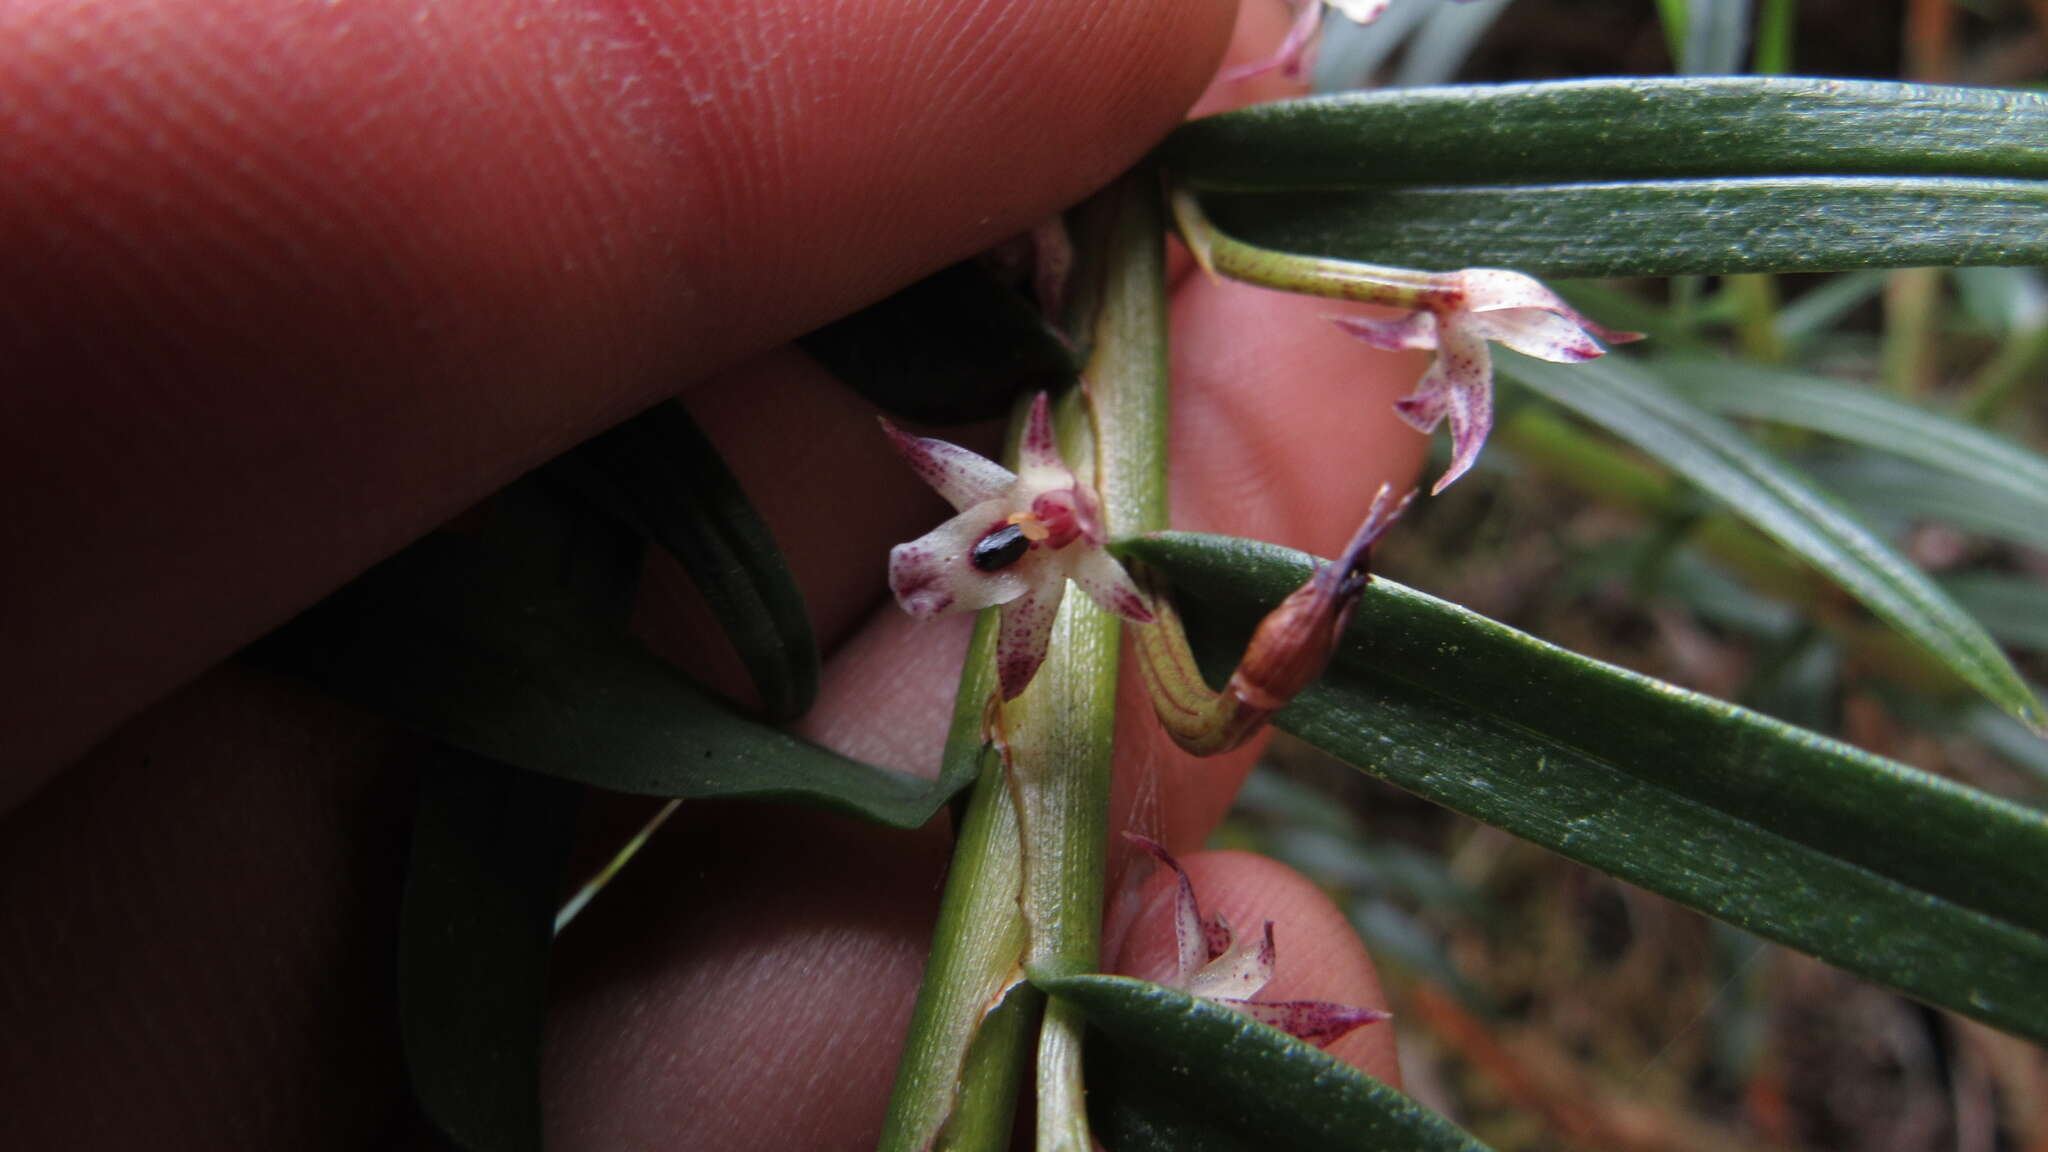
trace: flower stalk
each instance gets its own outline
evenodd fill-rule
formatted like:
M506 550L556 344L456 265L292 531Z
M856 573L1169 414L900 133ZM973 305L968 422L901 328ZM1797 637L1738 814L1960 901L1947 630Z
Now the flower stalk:
M1437 357L1411 394L1395 404L1397 416L1426 434L1448 419L1453 445L1451 465L1431 491L1439 493L1465 473L1476 460L1492 424L1492 374L1489 342L1497 342L1524 354L1558 363L1579 363L1605 354L1596 337L1615 344L1640 339L1642 334L1606 329L1576 312L1558 296L1527 275L1502 269L1472 268L1449 272L1428 272L1278 252L1247 244L1215 229L1192 194L1182 188L1171 195L1176 222L1195 259L1210 273L1280 290L1397 308L1407 314L1393 320L1340 315L1329 318L1348 334L1383 350L1435 350Z
M1158 623L1134 629L1134 647L1161 725L1181 748L1197 756L1215 755L1241 746L1292 698L1321 674L1370 578L1370 549L1408 505L1412 492L1395 500L1391 486L1382 484L1361 527L1336 561L1325 565L1263 619L1223 691L1212 690L1203 679L1181 622L1155 575L1146 572L1139 577Z

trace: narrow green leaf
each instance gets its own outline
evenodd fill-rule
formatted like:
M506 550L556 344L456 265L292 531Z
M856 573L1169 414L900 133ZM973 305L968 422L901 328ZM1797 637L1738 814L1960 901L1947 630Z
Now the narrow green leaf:
M1190 122L1172 133L1158 154L1178 182L1203 191L1256 192L1355 189L1404 185L1560 183L1780 176L1975 177L2024 180L2048 179L2048 97L2035 92L1807 78L1635 78L1377 91L1259 105Z
M799 345L830 372L883 410L915 422L945 424L991 419L1004 415L1017 395L1040 391L1062 391L1076 381L1079 372L1073 355L1048 328L1035 305L977 260L951 266L873 305L804 336Z
M817 690L820 661L802 595L773 537L713 445L678 402L663 403L581 445L548 468L660 546L683 565L705 597L744 663L770 719L789 720L808 710Z
M1971 481L2024 509L2024 514L2048 526L2048 460L2008 440L1870 388L1858 387L1802 374L1724 361L1657 361L1646 368L1696 406L1718 414L1751 418L1808 429L1912 460Z
M1382 579L1368 589L1328 674L1279 715L1278 724L1372 775L1732 923L1935 1003L2040 1041L2048 1035L2048 817L1713 699L1588 659ZM1247 541L1165 533L1127 543L1128 552L1167 571L1203 657L1227 668L1257 618L1307 577L1309 557Z
M540 1058L546 1011L546 982L555 912L576 826L581 788L444 747L423 775L416 805L401 918L399 986L401 1039L414 1099L442 1141L481 1152L541 1149ZM621 626L631 612L645 550L641 540L538 472L507 485L472 517L477 551L489 555L496 581L572 601L593 618Z
M1941 586L1960 605L1981 621L1992 635L2009 646L2048 653L2048 586L2040 578L1987 572L1949 574L1941 579Z
M1502 374L1621 437L1669 467L1827 575L1995 703L2039 729L2045 719L2013 666L1980 627L1921 573L1794 471L1724 422L1687 404L1638 366L1617 355L1570 367L1545 363L1502 350L1497 365Z
M1808 455L1801 464L1815 482L1839 494L1870 524L1888 532L1901 532L1916 521L1938 523L2036 549L2048 549L2048 516L2043 516L2043 494L2018 499L2002 487L1991 487L1951 469L1934 469L1919 462L1867 452L1842 452Z
M1886 274L1880 270L1866 270L1828 278L1821 284L1781 307L1777 319L1777 335L1789 346L1796 349L1840 324L1852 311L1878 296L1882 290Z
M737 797L817 804L897 827L919 827L972 776L972 766L932 782L854 761L743 717L705 695L677 670L567 602L505 577L472 542L445 534L426 539L364 576L267 643L266 656L344 696L464 749L526 770L620 792L667 797Z
M1198 120L1178 129L1159 150L1163 163L1223 230L1256 245L1290 252L1423 268L1508 267L1547 277L1810 271L1925 265L2030 265L2048 263L2048 98L2034 93L1792 78L1658 78L1385 91L1265 105Z
M2048 264L2048 180L1821 176L1473 186L1430 185L1330 191L1201 195L1202 207L1223 231L1253 244L1288 252L1417 268L1504 267L1553 278L1826 271L1882 267Z
M1197 1152L1275 1149L1401 1149L1405 1152L1469 1152L1485 1148L1454 1125L1395 1090L1314 1047L1211 1002L1147 982L1107 975L1056 976L1033 972L1033 982L1047 992L1082 1006L1092 1026L1088 1062L1091 1116L1106 1144L1118 1152Z
M400 1027L409 1078L420 1109L448 1139L473 1152L539 1152L541 1148L540 1057L544 1030L549 949L555 908L575 829L579 788L449 750L423 774L411 844L400 931Z

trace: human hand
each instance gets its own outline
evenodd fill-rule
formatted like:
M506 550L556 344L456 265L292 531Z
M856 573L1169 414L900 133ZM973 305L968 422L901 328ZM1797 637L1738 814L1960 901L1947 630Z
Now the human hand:
M0 981L9 1027L0 1062L6 1144L28 1147L363 1147L400 1124L391 943L417 740L298 687L230 663L129 720L82 761L57 768L158 696L508 478L679 386L679 363L708 370L686 393L784 542L833 656L809 733L867 760L928 768L964 634L878 610L886 548L931 526L938 507L875 433L871 415L793 352L756 352L1041 218L1129 164L1170 124L1214 63L1229 5L1045 1L935 20L906 6L692 5L688 11L459 5L336 4L245 3L41 8L0 21L0 169L13 205L0 224L12 278L0 328L12 369L0 457L11 496L0 805L20 804L0 829ZM944 837L886 833L811 814L690 807L564 939L549 1077L551 1147L871 1144L936 900ZM1176 522L1333 552L1381 479L1412 475L1420 445L1386 410L1414 374L1313 319L1328 306L1182 277L1174 303ZM1297 877L1246 856L1189 858L1203 897L1241 923L1278 920L1283 956L1273 994L1376 1003L1368 962L1338 915ZM1185 852L1213 827L1252 757L1186 762L1130 707L1121 739L1160 772L1166 840ZM1368 1028L1335 1051L1390 1075L1388 1033ZM1154 907L1123 955L1140 968L1161 939ZM1248 34L1242 56L1268 50L1277 32Z

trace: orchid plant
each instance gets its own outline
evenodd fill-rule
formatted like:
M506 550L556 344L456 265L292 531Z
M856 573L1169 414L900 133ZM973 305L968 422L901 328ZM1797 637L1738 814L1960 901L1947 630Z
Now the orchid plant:
M1142 167L992 259L946 273L1000 303L969 322L988 371L946 381L936 409L900 339L935 302L912 293L838 324L812 351L890 412L877 431L955 514L874 562L912 618L979 612L938 779L920 781L823 750L779 729L815 692L818 656L796 588L742 489L678 406L660 408L584 446L513 492L541 541L605 539L541 590L463 542L428 541L294 627L275 658L515 773L478 773L423 797L407 923L406 1044L423 1113L466 1148L536 1148L535 1065L549 930L529 918L560 889L571 784L655 797L801 800L902 829L927 824L953 799L954 860L881 1139L884 1149L1008 1148L1021 1098L1040 1149L1284 1146L1474 1148L1472 1135L1316 1047L1388 1018L1374 1007L1258 998L1288 959L1285 929L1241 933L1202 910L1186 868L1154 839L1133 840L1171 885L1172 963L1156 982L1103 974L1108 808L1119 678L1137 673L1159 723L1184 750L1213 755L1276 726L1369 775L1927 1003L2038 1042L2048 1039L2048 822L2038 810L1728 702L1589 658L1380 577L1372 560L1450 490L1498 485L1489 467L1551 476L1655 524L1669 554L1783 604L1877 674L1895 674L2040 765L2041 702L1997 639L2039 645L2038 632L1975 616L1902 554L1903 519L1938 519L1947 507L1864 519L1827 494L1829 460L1809 454L1812 477L1773 451L1825 434L1962 495L1947 508L1994 509L1963 525L1999 541L1983 576L2038 568L2048 514L2048 460L2007 438L1916 403L1745 361L1705 360L1700 309L1663 308L1585 279L2048 264L2048 100L2023 92L1733 77L1384 90L1246 109L1186 124ZM1340 557L1327 562L1263 544L1173 532L1166 499L1167 249L1173 241L1210 276L1395 311L1332 321L1373 348L1435 353L1396 413L1422 434L1449 424L1449 450L1427 498L1383 488ZM703 587L760 690L754 715L710 699L632 644L621 610L648 541L678 557ZM1004 462L901 426L1009 412ZM1324 5L1306 0L1284 45L1243 73L1304 70ZM1738 314L1745 333L1786 330L1774 305ZM1987 420L2012 411L2010 380L1978 395ZM658 822L581 893L554 929L565 926ZM1730 280L1729 310L1753 306L1767 280ZM1748 435L1735 417L1805 429L1777 442ZM1385 0L1329 0L1349 20L1371 22ZM1642 338L1586 314L1650 331L1645 358L1609 350ZM465 1079L477 1051L524 1053ZM509 841L553 864L512 866Z

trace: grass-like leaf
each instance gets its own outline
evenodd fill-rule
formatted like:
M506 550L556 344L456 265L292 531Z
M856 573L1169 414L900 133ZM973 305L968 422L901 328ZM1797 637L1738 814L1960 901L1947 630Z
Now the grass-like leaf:
M676 558L688 571L739 654L771 719L790 720L808 709L817 691L820 659L801 593L771 533L714 447L679 403L666 402L592 439L549 468Z
M449 750L423 775L409 856L400 934L400 1027L409 1078L422 1113L455 1145L478 1152L540 1152L542 1139L539 1085L551 927L576 823L579 788Z
M1097 1132L1115 1152L1249 1152L1267 1149L1401 1149L1405 1152L1483 1152L1484 1148L1456 1126L1393 1089L1312 1046L1216 1004L1162 986L1123 977L1095 975L1058 977L1034 972L1032 981L1045 991L1082 1006L1092 1027L1087 1060L1090 1114Z
M1372 775L1729 922L1932 1002L2041 1041L2048 1035L2048 817L1740 708L1574 654L1383 579L1368 589L1325 680L1279 714L1278 724ZM1167 534L1130 541L1128 552L1168 572L1200 652L1226 668L1259 616L1306 577L1311 561L1300 553L1218 537Z
M1256 245L1289 252L1416 268L1506 267L1546 278L1829 271L1907 266L2034 265L2048 263L2048 180L1811 176L1529 185L1429 186L1271 194L1202 194L1201 206L1223 231Z
M1660 384L1645 370L1616 355L1568 368L1502 351L1498 361L1499 372L1610 431L1665 464L1831 578L1990 700L2039 729L2044 715L2016 671L1982 628L1926 577L1800 475L1722 420L1699 410Z
M1177 180L1199 190L1254 192L1416 185L1583 182L1798 175L1931 176L2048 179L2048 97L2034 92L1788 77L1660 77L1390 90L1265 104L1192 121L1176 131L1160 149L1160 159Z
M972 777L972 766L933 782L854 761L742 716L706 695L675 669L566 601L504 577L471 541L442 534L428 538L380 566L287 629L267 650L271 659L321 682L335 692L466 750L527 770L619 792L668 797L735 797L817 804L897 827L918 827Z
M2048 549L2048 516L2043 515L2044 494L2014 498L2002 487L1990 487L1954 468L1936 468L1914 461L1863 451L1812 454L1802 460L1802 467L1816 482L1841 495L1872 526L1901 533L1914 522L1940 523L2035 549Z
M1259 106L1191 122L1161 145L1161 161L1224 231L1260 246L1284 251L1422 268L1507 267L1551 277L1798 271L1926 265L2032 265L2048 263L2048 101L2035 93L1790 78L1662 78L1398 90Z
M1694 404L1708 411L1803 428L1918 462L1971 481L2040 524L2048 525L2048 460L2014 442L1867 387L1859 387L1797 373L1721 360L1658 361L1648 369Z
M1948 594L1981 621L1992 635L2008 645L2037 652L2048 652L2048 585L2037 578L1996 573L1958 573L1942 578L1941 585Z

